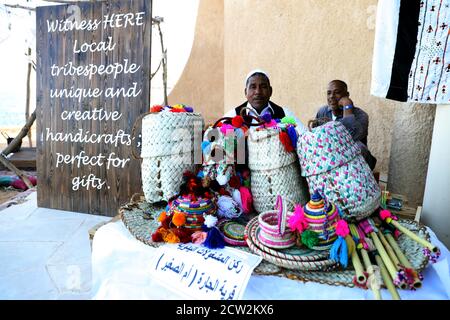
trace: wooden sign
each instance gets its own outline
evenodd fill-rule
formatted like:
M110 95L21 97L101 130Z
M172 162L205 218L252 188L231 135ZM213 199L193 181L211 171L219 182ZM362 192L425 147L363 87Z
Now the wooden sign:
M150 103L151 9L151 0L80 2L68 5L38 7L36 11L37 63L37 148L38 206L100 215L115 216L119 207L130 200L132 194L141 192L140 162L132 158L132 148L138 146L139 137L132 136L132 127L138 116L148 111Z

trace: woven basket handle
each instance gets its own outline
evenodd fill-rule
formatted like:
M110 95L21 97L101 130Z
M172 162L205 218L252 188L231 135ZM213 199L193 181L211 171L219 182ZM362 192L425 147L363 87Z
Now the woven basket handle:
M247 111L247 110L254 113L254 111L248 107L243 107L240 112L240 116L243 117L244 121L244 123L248 126L257 126L262 125L265 123L260 117L256 116L249 115L245 115L245 111ZM251 122L246 121L246 118L250 118L257 121L257 123L253 124L252 120Z
M132 132L132 137L135 138L137 124L142 122L142 119L146 116L156 112L146 112L146 113L139 115L136 119L133 125ZM135 144L132 144L132 150L131 148L133 158L136 160L142 160L142 157L137 153Z
M280 195L277 196L276 204L276 208L278 211L278 229L280 236L284 236L286 228L287 212L287 208L286 203Z
M226 120L230 120L231 122L232 118L230 117L223 117L216 121L212 127L215 128L216 128L218 124L222 121Z

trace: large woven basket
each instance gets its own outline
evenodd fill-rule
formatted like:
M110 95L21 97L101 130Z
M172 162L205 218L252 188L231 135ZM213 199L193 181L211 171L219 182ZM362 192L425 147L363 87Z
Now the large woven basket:
M300 174L300 168L298 162L298 158L296 152L287 152L280 141L279 136L279 129L268 128L263 130L251 130L248 139L248 165L251 172L251 189L253 197L255 210L260 213L271 209L276 201L277 194L298 204L305 204L309 199L309 194L306 180Z
M204 121L201 115L197 113L180 113L160 112L147 114L142 120L142 147L141 151L142 163L141 170L143 189L146 201L152 203L160 201L166 201L178 193L182 180L183 173L186 171L195 171L197 166L196 163L201 161L201 144L202 132Z
M299 138L297 149L302 170L302 174L307 180L311 194L317 191L329 201L334 203L342 209L344 218L360 220L370 215L380 206L381 192L372 172L362 156L358 147L345 127L340 122L332 121L323 125L302 133Z

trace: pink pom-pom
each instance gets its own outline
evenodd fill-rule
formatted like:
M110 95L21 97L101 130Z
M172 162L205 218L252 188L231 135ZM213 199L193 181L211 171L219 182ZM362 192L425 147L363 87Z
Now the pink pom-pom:
M381 210L379 216L380 214L380 218L383 220L392 216L390 211L385 209L383 210Z
M336 234L341 237L346 237L350 233L348 225L346 221L341 219L336 224Z
M276 121L272 119L270 122L264 124L264 125L266 128L277 127L277 125L278 125Z
M294 215L289 218L288 223L290 229L294 231L297 230L300 234L308 228L308 224L305 218L303 209L301 205L295 205Z
M395 229L394 232L394 238L397 239L400 237L401 233L398 229Z
M224 124L220 127L220 132L221 130L222 134L226 135L227 133L228 132L232 132L230 131L234 132L234 127L232 125L228 124Z

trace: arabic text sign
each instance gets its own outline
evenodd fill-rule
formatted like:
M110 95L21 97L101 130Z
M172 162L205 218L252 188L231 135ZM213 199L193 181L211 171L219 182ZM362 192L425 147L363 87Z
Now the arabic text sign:
M173 245L167 244L159 248L151 265L151 272L154 279L163 285L190 299L196 299L209 300L213 299L220 300L237 300L241 299L253 270L261 261L261 257L238 250L227 247L223 249L209 249L205 247L192 244L181 244Z

